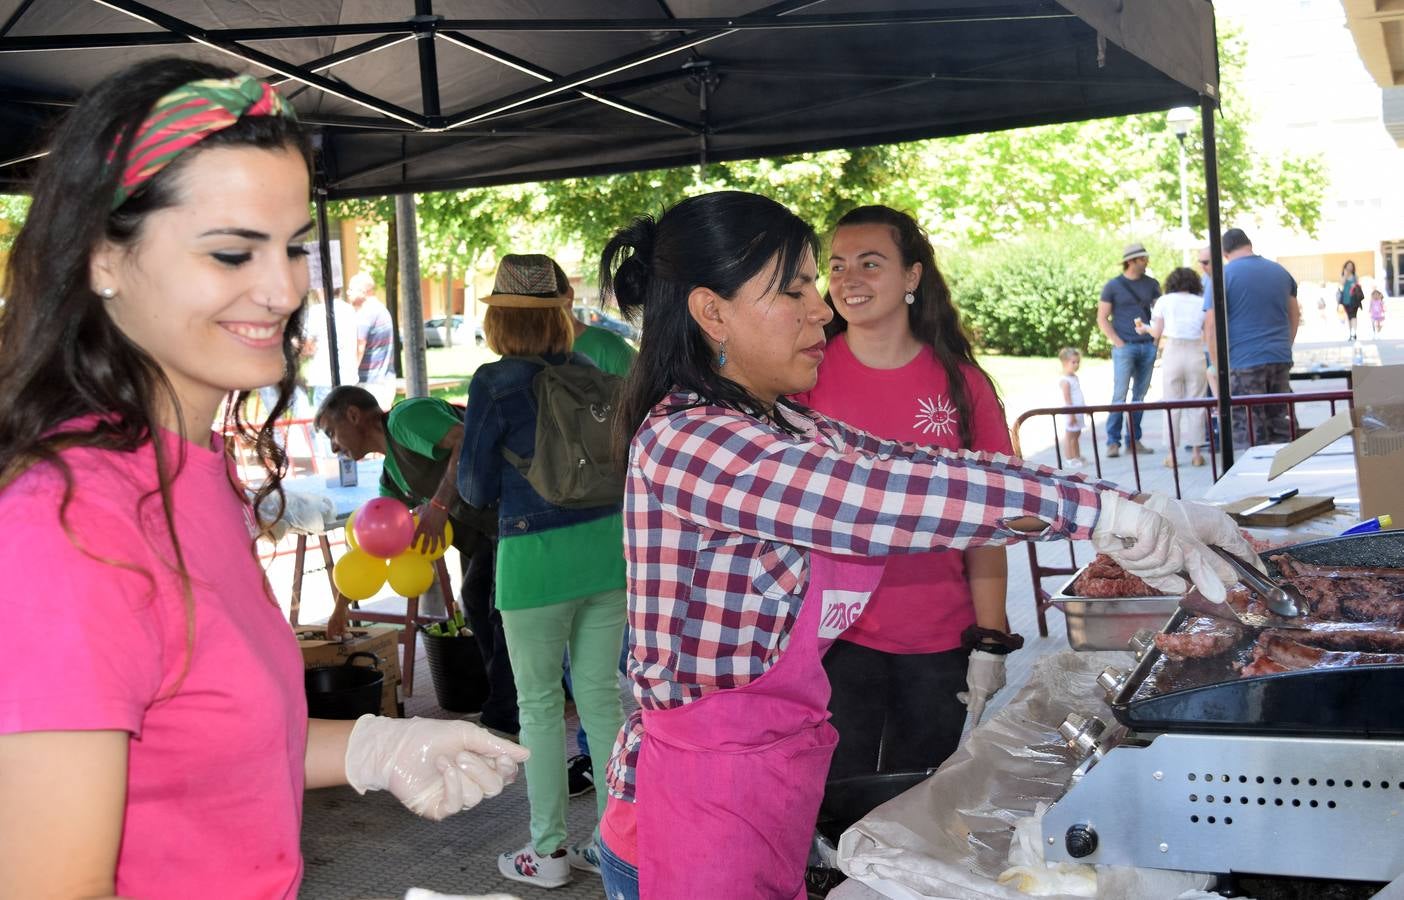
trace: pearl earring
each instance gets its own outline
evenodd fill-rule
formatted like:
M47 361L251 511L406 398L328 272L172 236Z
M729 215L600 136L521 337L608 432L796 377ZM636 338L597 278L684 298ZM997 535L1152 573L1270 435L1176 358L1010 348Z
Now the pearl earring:
M726 341L724 338L720 343L718 361L718 368L724 367L727 362L726 345Z
M907 291L904 296L904 300L907 305L913 305L916 301L916 297L912 291Z
M117 292L115 288L108 286L100 289L98 292L101 297L109 300L115 297Z

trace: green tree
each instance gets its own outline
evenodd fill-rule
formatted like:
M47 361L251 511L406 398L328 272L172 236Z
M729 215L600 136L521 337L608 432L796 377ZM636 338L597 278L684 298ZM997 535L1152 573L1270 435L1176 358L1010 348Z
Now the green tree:
M29 206L29 198L25 196L0 194L0 252L7 252L12 246L15 238L27 215Z

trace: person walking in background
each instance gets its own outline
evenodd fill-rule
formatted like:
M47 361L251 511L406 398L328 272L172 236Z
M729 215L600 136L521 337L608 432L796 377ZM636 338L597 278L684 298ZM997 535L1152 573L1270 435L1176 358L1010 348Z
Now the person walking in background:
M1215 310L1206 311L1205 333L1211 357L1209 376L1214 377L1216 365L1228 365L1231 396L1291 393L1289 374L1292 364L1292 349L1300 322L1296 282L1283 266L1255 254L1250 240L1242 229L1232 228L1224 233L1222 244L1227 262L1224 269L1228 347L1219 347L1215 327ZM1233 440L1238 447L1292 440L1287 404L1273 404L1255 408L1253 434L1249 436L1247 409L1233 409Z
M1165 283L1166 293L1157 299L1152 311L1150 325L1138 324L1137 330L1165 343L1162 364L1163 400L1196 399L1205 396L1207 385L1206 346L1204 298L1200 295L1204 280L1191 269L1182 267L1172 270ZM1192 453L1191 464L1199 467L1206 463L1201 449L1207 445L1206 415L1203 409L1181 409L1172 411L1169 444L1173 448L1177 439ZM1176 465L1174 455L1168 452L1163 464L1168 467Z
M478 367L470 383L463 425L465 438L458 465L458 490L465 503L480 508L499 503L496 595L517 687L521 743L531 751L526 774L530 813L530 842L498 857L498 872L510 879L548 889L566 885L573 869L599 872L595 837L568 846L566 812L568 802L562 661L569 651L574 702L591 747L601 754L594 759L596 784L604 772L604 749L612 746L623 718L617 675L625 623L625 580L620 503L580 508L561 508L543 498L503 451L527 460L535 456L538 407L533 381L546 365L595 366L589 358L571 351L574 339L568 283L563 290L554 261L542 254L507 254L500 262L483 324L487 346L504 358ZM597 813L604 812L605 794L597 791Z
M375 295L375 281L368 273L358 272L350 278L347 288L347 296L356 313L357 337L356 351L357 367L357 381L380 400L382 409L388 409L395 396L393 382L395 377L393 353L394 325L388 309Z
M1132 243L1125 248L1122 261L1123 273L1105 284L1098 304L1097 325L1112 345L1113 373L1112 403L1125 403L1129 387L1132 402L1141 402L1149 391L1156 354L1155 341L1137 330L1135 323L1149 321L1153 302L1162 294L1159 283L1146 273L1149 257L1142 243ZM1123 422L1129 416L1113 412L1108 418L1106 433L1107 455L1114 458L1120 454ZM1142 442L1142 412L1129 413L1131 438L1139 453L1155 452Z
M309 136L283 98L262 80L191 60L157 59L112 74L68 111L32 186L33 204L8 261L0 342L0 520L16 523L0 546L8 590L0 597L0 625L11 636L51 632L56 609L82 609L88 625L66 630L61 653L47 640L16 640L0 691L0 891L5 897L295 898L304 873L300 839L304 789L337 785L389 791L414 813L439 820L501 791L526 752L469 722L365 715L354 721L308 720L302 657L257 556L260 501L281 498L286 456L271 433L293 394L295 339L306 309L311 153ZM250 502L236 473L231 440L251 447L266 475ZM252 390L276 382L276 400L260 425L245 418Z
M1337 302L1344 309L1348 326L1348 340L1354 341L1358 338L1357 327L1357 318L1364 299L1364 293L1357 277L1355 262L1348 260L1342 265L1340 286L1337 292Z
M1384 293L1378 288L1374 288L1371 293L1369 308L1373 334L1377 339L1382 329L1385 315Z
M1084 406L1085 401L1078 374L1081 358L1080 350L1069 346L1061 349L1058 355L1061 366L1061 374L1058 380L1060 396L1064 406ZM1082 468L1085 463L1080 454L1080 439L1084 424L1084 413L1069 413L1060 417L1063 425L1063 467L1070 469Z
M988 375L979 367L926 233L912 216L881 205L854 208L837 222L831 242L826 301L835 314L826 330L828 341L814 388L793 397L800 403L880 437L914 444L1008 454L1012 451L1003 409ZM1004 547L892 556L862 616L831 646L822 663L833 688L829 707L839 739L829 770L829 781L881 772L915 771L939 766L956 748L969 712L977 724L987 702L1004 684L1004 655L973 651L983 635L1001 635L1001 652L1017 647L1023 639L1010 635L1005 609L1007 573Z

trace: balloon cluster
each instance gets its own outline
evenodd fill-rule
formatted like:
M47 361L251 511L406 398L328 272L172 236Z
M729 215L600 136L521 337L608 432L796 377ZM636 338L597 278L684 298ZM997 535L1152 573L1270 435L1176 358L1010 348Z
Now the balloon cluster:
M423 594L433 583L435 576L433 561L443 556L453 538L452 527L446 521L443 541L433 553L426 552L423 541L414 542L417 519L403 503L391 498L375 498L364 504L348 518L345 528L348 550L334 566L333 579L338 591L349 600L359 601L371 598L387 583L399 596L414 597Z

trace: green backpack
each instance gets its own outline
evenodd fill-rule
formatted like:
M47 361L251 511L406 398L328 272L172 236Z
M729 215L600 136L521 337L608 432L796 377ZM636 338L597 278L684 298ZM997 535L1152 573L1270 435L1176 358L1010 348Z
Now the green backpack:
M553 364L540 357L516 357L544 366L531 382L537 406L534 455L526 459L504 447L503 454L543 498L554 505L574 509L620 504L624 491L624 467L614 451L613 422L623 387L623 378L590 365L574 363Z

